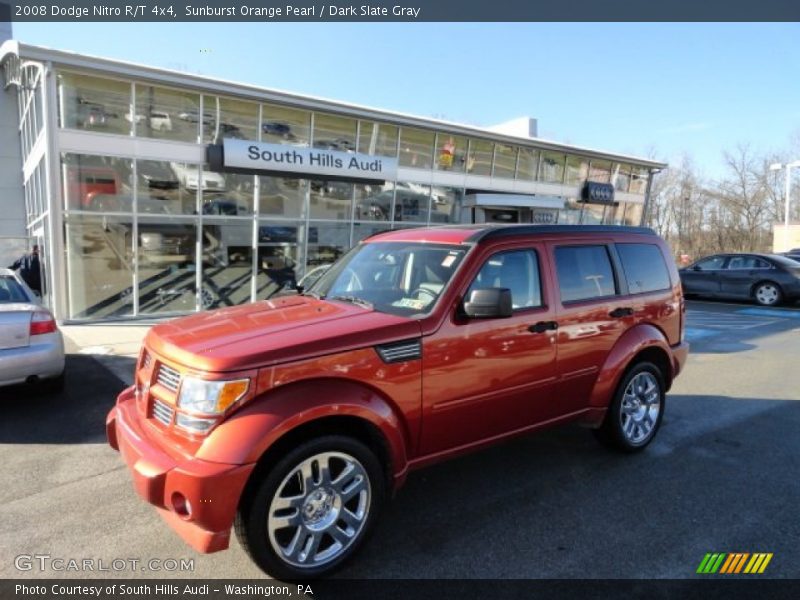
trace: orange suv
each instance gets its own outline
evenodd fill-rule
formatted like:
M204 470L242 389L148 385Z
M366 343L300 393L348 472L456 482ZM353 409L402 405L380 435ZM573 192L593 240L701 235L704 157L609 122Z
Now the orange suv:
M365 239L329 269L311 288L296 295L193 315L152 327L144 342L132 386L121 394L107 421L108 442L121 453L132 474L135 488L191 546L204 553L228 548L231 527L258 567L278 578L298 579L325 576L353 555L372 529L382 505L412 470L543 427L577 421L594 428L601 442L628 453L644 449L657 433L665 410L665 395L687 358L688 346L683 337L684 308L679 277L667 245L649 229L607 226L471 226L395 230Z

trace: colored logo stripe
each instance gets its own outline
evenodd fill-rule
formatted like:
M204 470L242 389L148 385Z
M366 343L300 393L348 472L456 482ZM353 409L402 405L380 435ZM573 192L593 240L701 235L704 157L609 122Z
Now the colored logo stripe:
M737 574L741 573L750 574L762 574L773 557L773 553L722 553L706 553L696 572L700 574Z

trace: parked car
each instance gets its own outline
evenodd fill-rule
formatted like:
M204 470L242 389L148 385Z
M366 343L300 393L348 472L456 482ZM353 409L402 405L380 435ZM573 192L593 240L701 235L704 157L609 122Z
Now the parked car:
M145 338L135 372L135 385L122 392L107 419L107 438L128 465L138 491L190 545L204 553L227 548L231 526L251 558L266 572L281 580L326 576L354 554L373 527L384 502L402 485L409 471L518 435L558 423L579 422L595 429L601 442L628 453L643 450L655 437L663 418L666 393L688 357L680 281L669 247L649 229L606 226L470 226L396 230L367 238L329 268L307 292L191 316L154 326Z
M782 253L782 255L795 261L796 261L800 262L800 248L796 248L794 249L787 251L789 252Z
M763 306L774 306L784 302L793 302L800 298L800 264L786 257L775 254L739 253L735 254L720 254L702 258L691 265L679 271L684 293L689 296L751 300Z
M287 140L292 140L296 139L293 133L292 133L290 125L282 122L274 121L268 121L263 123L262 124L262 132L265 134L277 136Z
M34 293L15 272L9 269L0 268L0 387L21 383L38 384L49 390L58 391L64 386L65 360L63 338L51 313L39 304L39 300Z
M185 121L193 123L197 123L199 119L199 111L196 109L188 109L190 110L183 111L178 114L178 118ZM214 117L211 113L205 112L203 114L203 123L207 125L214 121Z
M247 207L233 199L218 198L204 202L202 208L203 215L218 215L235 216L246 215L250 212Z
M192 190L197 190L199 183L198 177L199 171L197 166L174 162L170 162L170 166L181 184L185 189ZM208 171L202 171L202 191L223 191L225 188L225 178L219 173Z
M76 121L76 125L87 129L107 127L109 115L103 105L79 99L77 104Z
M101 163L87 162L66 164L66 178L65 189L67 196L67 203L72 208L88 210L112 210L100 202L99 198L106 198L121 191L121 184L119 174L112 168Z
M150 127L154 130L164 132L172 131L172 123L170 115L166 112L162 111L150 111L149 121Z
M137 161L137 172L141 182L150 189L163 190L172 190L179 188L179 182L174 170L166 166L166 164L159 161Z

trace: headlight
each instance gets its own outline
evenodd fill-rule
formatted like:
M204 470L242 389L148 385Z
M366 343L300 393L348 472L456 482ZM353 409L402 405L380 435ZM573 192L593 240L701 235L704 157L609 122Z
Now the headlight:
M217 415L221 414L245 395L249 386L249 379L210 381L188 376L183 378L178 401L178 408L209 415Z

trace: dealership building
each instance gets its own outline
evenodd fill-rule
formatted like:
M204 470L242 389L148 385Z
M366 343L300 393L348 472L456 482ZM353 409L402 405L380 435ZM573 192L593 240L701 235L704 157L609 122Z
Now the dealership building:
M24 44L8 38L0 47L1 82L0 107L0 260L8 261L35 243L39 246L43 273L43 299L60 321L126 319L179 314L267 298L319 267L329 264L360 240L381 230L475 222L640 225L653 176L667 165L660 162L538 139L534 119L524 118L491 128L482 128ZM0 41L11 36L9 28L0 31Z

